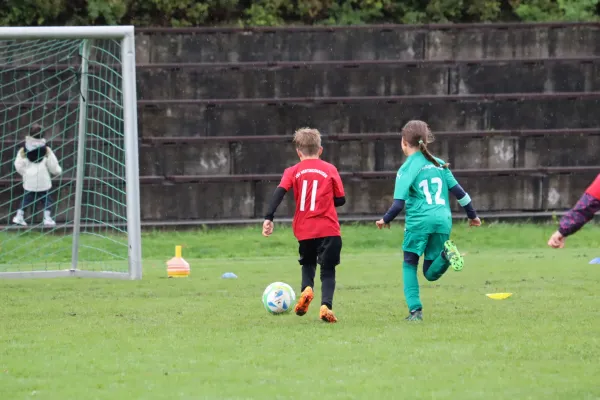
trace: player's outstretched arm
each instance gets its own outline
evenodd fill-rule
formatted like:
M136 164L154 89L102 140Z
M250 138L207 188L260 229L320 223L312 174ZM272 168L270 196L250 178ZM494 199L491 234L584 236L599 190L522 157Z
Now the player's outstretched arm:
M561 218L558 230L552 235L548 241L548 246L555 248L560 248L564 247L566 237L575 233L593 218L594 214L600 210L600 173L586 190L574 207L570 210Z
M381 229L385 227L389 228L391 223L399 214L403 209L405 204L405 200L401 199L395 199L392 205L385 214L382 219L376 221L376 224L379 229Z
M563 248L567 237L575 233L583 227L588 222L589 222L600 209L600 200L595 197L591 194L586 192L579 200L574 207L570 210L561 218L558 229L550 238L548 242L548 246L555 248Z
M459 204L465 211L469 220L469 226L480 226L481 222L472 204L472 200L466 191L458 183L450 188L450 192L457 198Z
M271 235L274 229L274 225L273 221L275 212L282 201L286 193L292 188L293 184L293 171L289 168L285 170L280 183L274 192L269 205L267 213L265 216L265 220L263 223L263 236L267 237Z
M281 203L287 191L284 187L277 187L275 190L271 199L267 213L265 216L265 220L263 224L263 230L262 234L267 237L271 235L274 229L274 225L273 221L274 219L274 215L278 207Z
M465 211L469 220L469 226L481 226L481 221L478 217L476 212L472 204L471 198L468 194L460 185L450 170L446 168L444 171L444 175L447 186L450 192L455 196L458 201L460 205Z
M341 207L346 203L344 187L340 176L338 170L334 167L332 167L333 170L331 174L332 176L332 182L334 198L334 207Z
M394 201L392 205L381 220L375 222L377 226L380 230L384 227L389 228L391 223L403 209L405 205L405 199L407 199L411 185L415 178L419 170L403 166L397 173L395 181L394 196L393 194Z

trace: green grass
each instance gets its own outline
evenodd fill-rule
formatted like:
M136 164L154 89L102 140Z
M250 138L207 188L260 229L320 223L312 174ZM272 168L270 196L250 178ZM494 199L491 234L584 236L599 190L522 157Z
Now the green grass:
M269 316L259 302L263 290L270 282L281 280L298 289L300 276L295 243L289 228L277 226L273 238L261 238L258 228L226 229L177 233L155 232L144 234L144 279L137 282L75 279L0 281L0 399L255 399L264 398L287 399L600 399L600 297L600 266L587 264L590 259L600 255L600 227L590 226L567 241L567 248L559 251L544 247L555 226L491 224L477 230L458 225L452 235L467 260L463 272L449 271L440 281L431 283L420 277L425 316L424 323L406 323L401 277L401 226L393 226L391 231L378 231L372 226L345 226L343 257L334 304L339 324L327 325L317 319L318 307L315 303L306 316ZM177 244L181 244L193 271L190 279L167 279L164 264ZM504 302L487 299L486 293L509 290L515 294ZM52 262L68 262L68 252L53 254ZM219 277L226 271L237 273L239 280L224 280ZM97 238L99 247L110 243ZM118 262L105 255L106 263Z

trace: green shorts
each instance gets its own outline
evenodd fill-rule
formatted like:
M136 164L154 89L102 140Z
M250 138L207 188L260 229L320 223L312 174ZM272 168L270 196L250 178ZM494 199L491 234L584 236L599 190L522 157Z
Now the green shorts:
M402 249L406 252L411 252L417 254L420 258L423 254L425 260L435 260L444 248L444 243L449 240L450 234L413 232L405 231L404 234L404 239Z

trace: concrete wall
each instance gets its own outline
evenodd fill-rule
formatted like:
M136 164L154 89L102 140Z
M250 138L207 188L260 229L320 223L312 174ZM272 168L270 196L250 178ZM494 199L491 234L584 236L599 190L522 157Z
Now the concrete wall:
M442 131L431 150L449 162L481 211L525 211L558 210L570 207L596 174L594 169L560 171L560 167L592 167L599 165L596 149L600 148L600 58L600 30L592 26L501 26L450 29L374 28L238 31L174 31L167 33L139 32L137 38L140 156L142 219L150 221L199 219L260 218L284 168L297 161L289 137L298 126L314 126L326 134L362 133L368 136L342 141L326 139L324 158L336 164L343 175L349 203L338 211L343 215L369 215L384 212L391 202L394 171L404 162L397 138L371 139L368 134L398 131L408 119L426 119L435 131ZM72 218L72 170L75 162L76 102L68 102L50 110L35 103L52 90L41 84L44 80L66 88L73 75L61 74L27 79L29 71L11 71L18 84L4 107L3 141L0 156L0 218L16 208L20 191L12 169L15 145L32 119L42 118L44 124L53 126L48 134L66 172L59 190L59 220ZM122 184L107 185L105 170L91 166L85 173L102 179L89 185L90 204L83 213L110 220L112 211L122 215ZM91 144L87 156L91 163L115 163L99 154L117 155L121 145L98 121L107 121L92 105L89 133L103 133L105 141ZM26 86L36 92L31 104L17 104ZM294 200L289 196L277 215L291 215ZM273 140L234 140L230 136L244 136L271 135ZM66 101L78 93L76 84L59 98ZM542 130L571 128L575 131L559 133ZM483 131L491 133L458 134L451 131ZM538 133L520 134L522 129L539 129ZM599 128L578 135L580 128ZM362 96L381 96L377 98L350 99ZM114 204L104 203L107 198L115 198ZM336 99L312 101L312 97ZM120 130L116 118L110 124ZM538 172L537 167L555 168ZM104 91L100 80L96 89Z
M302 30L268 29L257 31L224 30L200 31L195 34L190 31L165 34L159 34L143 31L136 38L138 63L221 62L269 61L378 60L424 60L522 58L526 57L559 58L597 54L600 45L598 28L591 25L558 25L542 26L522 25L478 25L439 29L434 26L418 29L399 26L338 29L316 28Z

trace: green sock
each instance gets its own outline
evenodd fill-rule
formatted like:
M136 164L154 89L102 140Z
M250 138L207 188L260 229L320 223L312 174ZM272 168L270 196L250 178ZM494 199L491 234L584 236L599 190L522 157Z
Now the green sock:
M403 264L403 281L405 298L410 312L411 311L423 308L420 300L419 291L419 287L417 275L417 266L412 265L405 262Z
M430 281L435 281L439 279L448 269L450 262L443 257L441 253L433 262L425 274L426 279Z

